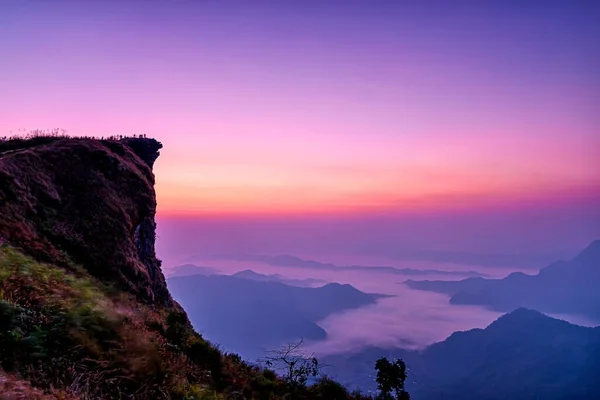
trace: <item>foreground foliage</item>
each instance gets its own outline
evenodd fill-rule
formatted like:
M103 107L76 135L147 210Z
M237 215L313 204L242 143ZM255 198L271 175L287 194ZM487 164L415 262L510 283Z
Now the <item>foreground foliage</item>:
M385 400L410 400L409 393L404 390L405 381L407 376L406 371L406 366L401 360L390 361L384 357L377 360L375 366L377 373L376 381L380 392L378 399Z

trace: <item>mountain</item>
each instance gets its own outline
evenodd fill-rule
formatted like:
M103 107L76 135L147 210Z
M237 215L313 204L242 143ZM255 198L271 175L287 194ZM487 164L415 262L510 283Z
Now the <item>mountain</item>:
M322 392L336 383L329 381L299 390L271 371L247 364L234 354L225 354L193 330L186 313L170 295L155 252L155 222L156 200L152 168L162 146L158 141L142 137L97 139L56 136L34 136L27 138L0 139L0 399L198 399L289 398L292 392L301 399L329 398ZM333 296L351 292L349 288L333 288ZM231 321L242 332L244 324ZM359 398L347 395L342 387L342 398Z
M281 282L265 281L222 275L204 276L200 274L186 277L172 277L168 279L168 286L175 299L185 307L194 326L208 338L220 344L228 351L234 351L249 359L263 356L265 351L274 349L287 342L303 338L307 340L321 340L326 338L326 332L316 323L331 314L375 303L378 296L364 293L349 285L342 285L335 283L316 288L294 287Z
M204 275L208 275L219 274L219 271L211 267L199 266L191 264L186 264L179 266L175 267L169 275L170 277L177 276L186 276L199 274Z
M373 348L348 356L331 356L323 358L322 362L332 366L330 374L345 383L360 386L364 389L374 389L374 382L367 377L369 366L378 358L384 356L402 358L409 367L407 384L413 400L468 399L587 399L600 398L600 383L597 379L600 374L600 328L587 328L549 317L533 310L520 308L499 318L486 328L454 333L444 341L432 345L419 352L399 349L381 349Z
M407 285L414 289L433 291L450 295L450 302L454 304L465 304L482 305L497 310L506 311L519 307L528 307L551 313L572 314L584 315L600 322L600 292L597 288L600 284L600 240L596 240L572 260L556 262L542 269L535 275L529 275L518 272L513 273L502 279L491 279L473 278L457 281L406 281Z
M397 251L393 256L395 259L408 261L415 260L429 261L439 263L449 263L500 268L505 267L520 267L531 268L550 261L554 259L552 256L539 254L505 254L479 253L460 251L437 251L433 250L423 251L413 251L406 250L402 251Z
M434 275L449 276L472 277L483 277L488 275L474 271L453 271L432 269L399 268L388 266L362 266L358 265L346 266L340 266L330 263L324 263L312 260L307 260L289 255L263 255L241 254L230 254L228 255L221 255L215 256L215 258L230 259L238 261L245 261L258 262L273 266L338 271L362 271L403 275Z
M256 273L255 271L249 269L240 271L232 275L232 276L240 278L258 281L269 282L279 282L290 286L307 287L313 287L324 284L324 281L317 279L310 278L304 279L288 279L281 275L277 274L272 274L268 275Z

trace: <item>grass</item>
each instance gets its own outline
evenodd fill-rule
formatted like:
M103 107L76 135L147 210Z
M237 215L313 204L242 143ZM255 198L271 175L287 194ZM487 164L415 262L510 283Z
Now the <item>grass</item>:
M5 243L0 248L0 350L2 368L28 381L49 393L59 389L82 398L123 398L132 394L141 399L167 398L172 399L224 399L227 391L249 393L251 398L260 398L251 394L257 390L270 399L277 385L277 377L266 381L258 369L247 365L236 357L224 355L190 328L184 313L178 310L154 309L140 303L135 298L98 281L82 269L72 268L68 271L52 265L38 262Z
M178 304L171 299L154 252L154 217L156 205L152 167L162 145L152 138L114 136L99 140L85 137L70 138L59 131L33 131L24 137L0 138L0 371L0 382L17 382L16 386L28 385L56 398L110 399L241 399L324 398L319 393L339 389L330 384L304 389L302 396L272 372L247 364L234 354L226 354L196 333Z
M83 273L71 273L54 266L37 262L9 246L3 244L0 248L0 352L2 356L2 367L32 381L36 386L49 390L58 387L66 388L78 395L119 398L125 393L136 392L150 398L158 393L159 388L168 384L167 364L161 353L161 338L157 335L146 334L143 319L149 312L132 313L133 307L123 297L109 298L110 289ZM171 356L167 360L186 362Z
M184 312L176 308L157 308L140 303L135 297L98 281L81 268L74 266L68 270L34 260L8 244L1 244L0 250L0 366L17 379L23 380L57 399L80 398L203 400L248 399L352 399L344 388L327 378L299 393L270 371L246 363L237 355L224 353L193 331Z
M34 147L40 145L45 145L61 139L73 139L98 140L115 141L137 139L145 139L146 135L112 135L99 137L80 135L69 135L66 129L55 129L45 130L37 129L31 131L9 136L0 136L0 153Z

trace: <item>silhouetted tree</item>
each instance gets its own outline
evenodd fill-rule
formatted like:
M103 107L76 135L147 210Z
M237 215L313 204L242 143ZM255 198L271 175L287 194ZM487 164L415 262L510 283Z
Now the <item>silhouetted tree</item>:
M405 363L399 359L392 362L384 357L376 361L375 368L377 371L376 381L380 392L378 399L385 400L394 400L393 392L395 392L395 400L409 400L410 398L409 394L404 390L404 386L407 375Z
M289 385L295 388L304 388L310 378L314 378L321 375L320 366L316 357L312 354L309 355L302 352L300 349L303 343L302 339L297 342L290 343L278 350L271 351L262 361L266 367L278 372Z

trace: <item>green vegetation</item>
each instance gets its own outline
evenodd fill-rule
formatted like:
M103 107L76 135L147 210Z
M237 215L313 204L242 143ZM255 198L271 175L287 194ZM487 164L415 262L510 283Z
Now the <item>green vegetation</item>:
M0 244L0 364L3 370L29 382L54 398L112 398L173 399L367 399L359 394L351 394L337 382L320 375L316 359L308 359L307 364L297 359L292 360L291 375L280 378L274 371L245 363L237 354L224 354L191 329L184 312L178 309L158 309L143 305L134 298L98 281L81 268L73 267L70 271L48 264L40 263L7 244ZM306 384L312 378L319 378L310 387Z
M410 398L408 393L404 390L404 386L407 375L406 374L406 366L402 360L389 361L387 358L383 357L376 361L375 369L377 370L377 375L376 380L380 393L377 400L409 400ZM391 395L394 391L395 396Z
M156 344L134 335L134 323L116 308L116 303L107 297L109 290L82 272L70 274L56 267L38 263L6 245L1 245L0 250L0 349L2 368L17 373L42 389L67 388L77 395L98 396L119 396L121 392L148 390L146 382L160 383L164 378L164 372L160 367L158 348Z
M225 353L194 331L185 313L170 295L154 249L156 200L152 167L163 144L140 135L136 137L112 136L104 139L68 138L62 130L49 131L33 131L23 137L0 138L0 392L12 398L51 399L158 399L181 400L204 399L220 400L245 399L365 399L361 394L348 394L345 388L319 373L317 360L293 365L293 380L268 368L247 364L238 355Z

